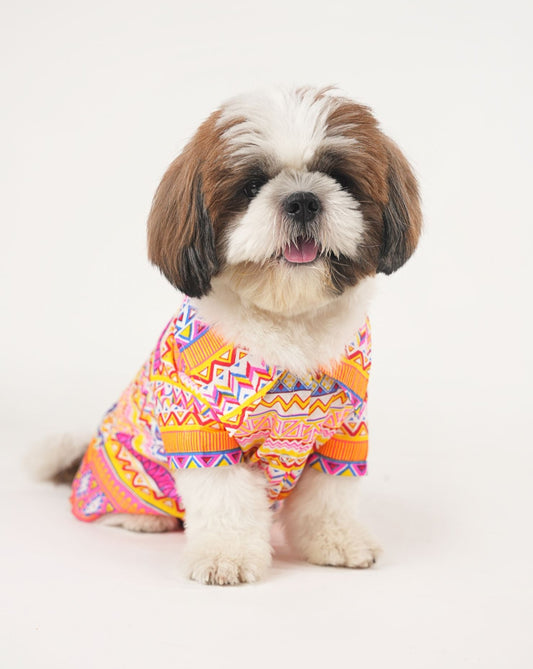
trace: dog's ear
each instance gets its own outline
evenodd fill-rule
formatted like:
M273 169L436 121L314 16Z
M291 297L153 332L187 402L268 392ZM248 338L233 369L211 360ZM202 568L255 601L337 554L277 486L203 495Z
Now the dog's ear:
M422 219L418 188L416 179L409 164L399 149L389 138L385 138L385 146L388 158L388 201L383 210L383 238L377 271L387 274L391 274L404 264L412 254L417 244L421 229Z
M155 194L148 220L148 255L151 262L158 266L170 283L185 294L192 297L200 297L208 293L211 287L211 279L218 269L213 225L205 205L199 157L195 154L194 147L190 144L184 151L170 166L164 176Z

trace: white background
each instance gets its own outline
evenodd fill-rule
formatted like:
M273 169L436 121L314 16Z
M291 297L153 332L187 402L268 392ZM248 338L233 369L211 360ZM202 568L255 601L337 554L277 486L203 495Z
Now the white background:
M532 567L531 304L532 80L531 14L526 1L371 2L125 1L60 2L19 0L1 8L1 141L1 428L2 490L0 656L5 667L192 667L334 666L434 668L531 666ZM29 483L19 464L30 443L53 431L92 430L142 363L177 304L177 296L145 258L145 222L151 198L163 171L198 125L225 97L270 83L335 85L373 108L384 129L404 148L421 181L426 227L417 255L397 274L383 281L373 308L374 365L370 390L370 475L365 482L364 517L386 549L376 569L356 572L300 564L277 537L274 567L263 584L229 589L201 587L185 580L180 572L183 535L142 536L80 523L68 514L68 489Z

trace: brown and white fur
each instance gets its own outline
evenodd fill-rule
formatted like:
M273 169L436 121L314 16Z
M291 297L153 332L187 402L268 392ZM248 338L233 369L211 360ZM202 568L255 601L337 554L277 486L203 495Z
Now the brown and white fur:
M417 184L409 165L397 146L380 130L370 110L328 89L303 88L248 94L230 100L208 118L166 172L155 195L148 223L149 258L176 288L192 297L201 318L215 327L226 339L244 346L259 359L301 375L341 357L346 343L364 320L376 273L392 274L412 255L419 237L421 222ZM228 584L258 580L271 562L269 534L271 516L262 474L243 465L211 469L178 471L175 479L187 511L187 575L203 583ZM305 559L317 564L368 567L375 561L378 547L358 522L357 502L358 478L330 476L308 469L283 506L282 513L288 540ZM164 531L175 526L173 518L145 527L143 517L111 516L109 521L137 531ZM293 194L310 196L291 208Z

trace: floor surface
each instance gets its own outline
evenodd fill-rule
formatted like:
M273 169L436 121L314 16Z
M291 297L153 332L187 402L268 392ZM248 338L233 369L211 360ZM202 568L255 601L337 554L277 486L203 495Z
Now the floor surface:
M365 483L363 517L386 548L380 562L370 571L326 568L300 563L285 545L279 527L274 528L275 557L272 569L262 584L233 587L207 587L185 580L180 567L185 538L182 533L146 535L77 522L68 510L68 488L30 482L18 462L3 453L4 482L0 495L3 509L17 509L5 514L1 555L2 599L0 631L4 667L142 667L147 666L216 667L319 666L401 667L442 669L452 667L527 667L531 659L531 579L530 528L523 523L527 472L520 472L506 491L491 483L493 463L464 455L460 471L449 472L445 464L419 458L416 481L408 458L400 457L384 466L379 460ZM14 434L5 435L21 453L27 445Z

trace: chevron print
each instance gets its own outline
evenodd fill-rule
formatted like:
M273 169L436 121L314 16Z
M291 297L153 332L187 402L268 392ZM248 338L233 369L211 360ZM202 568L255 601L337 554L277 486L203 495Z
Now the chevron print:
M327 474L341 476L364 476L367 472L367 464L365 461L359 462L352 462L338 461L324 456L319 453L314 453L309 459L308 466L321 471Z
M183 519L185 510L171 474L176 469L227 466L245 462L260 468L265 476L269 496L273 504L287 496L297 483L306 465L335 476L365 475L368 438L366 419L367 386L371 363L370 325L367 321L346 349L345 356L331 369L300 377L266 364L252 364L248 350L230 344L200 319L189 300L185 298L178 312L164 330L153 353L115 405L108 411L88 449L74 482L71 498L73 513L82 520L92 521L107 513L164 514Z
M173 455L169 457L169 461L172 466L178 469L211 467L237 464L243 460L243 452L239 449L233 449L233 450L211 454L200 454L188 453L177 455Z

